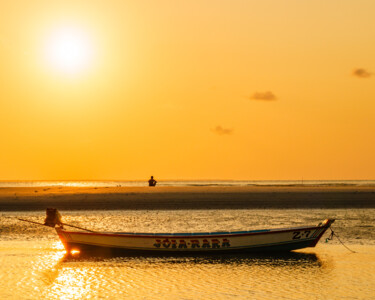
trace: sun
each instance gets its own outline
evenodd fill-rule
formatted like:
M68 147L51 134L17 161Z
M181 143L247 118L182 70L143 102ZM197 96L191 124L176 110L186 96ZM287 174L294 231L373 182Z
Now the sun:
M92 62L93 56L93 46L89 34L78 28L64 27L53 31L47 40L45 48L45 54L50 65L57 70L66 73L75 73L80 72L88 68Z

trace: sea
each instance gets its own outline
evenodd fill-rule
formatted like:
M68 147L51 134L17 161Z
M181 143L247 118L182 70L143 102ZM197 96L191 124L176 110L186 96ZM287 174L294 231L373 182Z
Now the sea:
M231 231L288 227L293 226L316 225L326 218L337 219L332 226L334 233L333 239L329 239L331 230L325 234L315 248L308 248L288 253L264 254L163 257L68 257L53 228L21 222L18 218L41 222L45 219L44 212L0 212L0 299L375 299L375 209L359 209L248 209L196 210L164 210L64 211L63 222L99 231L182 232ZM95 182L96 186L136 185L142 182L106 182ZM46 182L51 185L91 186L87 181L77 182ZM20 182L6 183L2 186L12 184L19 186L42 186L45 182ZM228 183L245 185L270 184L271 182L236 182ZM340 181L340 184L363 185L364 182ZM277 181L275 185L286 184L295 185L299 182ZM175 185L194 185L198 182L175 182ZM225 184L221 182L205 181L197 184ZM172 185L172 181L159 184ZM324 185L332 182L319 182Z
M159 186L300 186L298 185L305 186L375 186L375 180L306 180L300 179L302 180L161 180L156 184ZM0 181L0 188L5 187L54 187L58 186L77 187L118 187L120 186L139 187L147 185L147 180L136 180L130 181L122 180L113 181L109 180L93 181L88 180L72 181L52 181Z

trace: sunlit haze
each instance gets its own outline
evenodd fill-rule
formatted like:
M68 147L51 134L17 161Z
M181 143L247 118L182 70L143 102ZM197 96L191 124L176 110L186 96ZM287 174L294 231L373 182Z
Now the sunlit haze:
M286 1L216 1L212 0L192 1L170 0L152 1L14 0L1 2L0 7L0 180L122 180L147 179L152 175L158 180L237 179L241 180L300 179L375 179L375 117L375 17L375 0Z
M72 73L73 72L80 72L90 64L92 59L93 46L88 39L84 32L80 32L80 28L62 28L50 33L52 34L46 41L45 49L46 53L45 54L50 64L60 71Z

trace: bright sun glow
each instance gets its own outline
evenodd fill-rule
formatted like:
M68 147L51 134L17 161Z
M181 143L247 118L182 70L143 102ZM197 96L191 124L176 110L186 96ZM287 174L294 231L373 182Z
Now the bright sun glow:
M93 46L87 34L76 28L63 28L53 32L47 41L46 48L46 55L51 65L60 71L68 73L74 73L82 71L90 65L93 54Z

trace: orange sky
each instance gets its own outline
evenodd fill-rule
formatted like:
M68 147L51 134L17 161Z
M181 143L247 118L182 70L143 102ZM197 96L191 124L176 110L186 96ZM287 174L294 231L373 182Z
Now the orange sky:
M84 1L80 0L50 1L13 0L0 2L0 180L92 180L99 179L124 180L143 179L153 175L159 180L166 179L375 179L375 17L375 0L302 1L298 0L268 1L169 0L165 1Z

